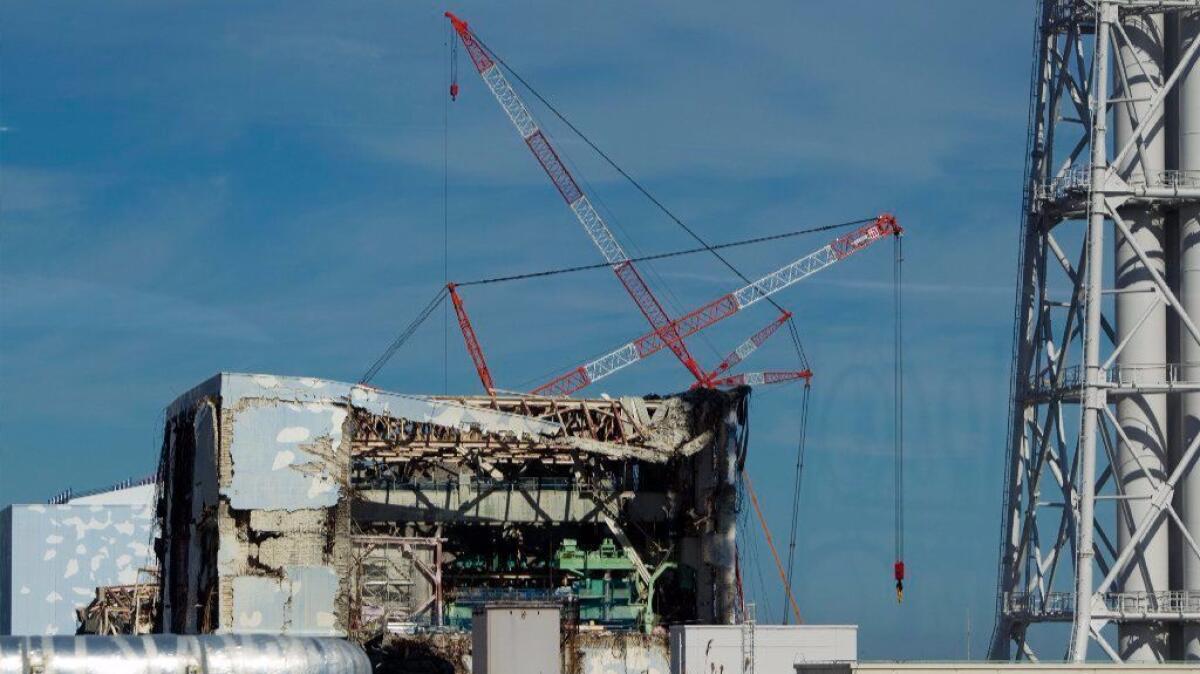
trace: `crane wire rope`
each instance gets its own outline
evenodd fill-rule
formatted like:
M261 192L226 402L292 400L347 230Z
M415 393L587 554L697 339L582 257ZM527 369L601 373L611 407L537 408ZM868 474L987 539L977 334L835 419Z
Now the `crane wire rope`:
M903 601L903 583L905 575L904 552L904 426L903 418L904 408L902 317L903 313L902 290L902 237L894 237L893 297L895 317L894 322L894 449L894 493L895 497L894 512L894 531L895 561L893 569L898 603Z
M869 222L875 218L866 218L792 231L778 234L745 239L703 247L678 250L629 258L628 261L635 263L696 254L710 251L744 246L773 241L848 227ZM600 269L610 269L612 265L608 263L589 264L495 277L486 278L456 283L458 288L544 277L576 272Z
M611 268L605 263L591 264L475 280L455 284L458 288L547 277L584 271ZM869 222L873 218L866 218L771 235L718 244L711 248L722 249L752 245L848 227ZM396 339L371 366L363 376L359 383L368 383L409 338L416 329L436 307L426 306L414 321L405 328ZM709 248L693 248L667 252L630 259L631 262L660 259L703 253ZM788 324L792 341L803 366L807 368L807 360L794 323L790 318ZM444 285L431 304L444 302L447 291ZM545 376L550 376L562 368L557 368Z
M487 51L495 61L506 70L545 106L548 110L591 148L610 166L616 171L656 207L706 249L732 272L746 283L752 282L742 272L711 246L694 230L686 224L660 201L645 187L617 163L564 115L490 47L473 29L471 34L483 49ZM767 299L780 313L787 311L772 298Z
M811 370L806 353L793 317L789 317L787 323L791 340L800 362L801 369Z
M441 96L443 104L443 164L442 199L443 231L443 286L449 283L448 264L449 251L448 238L448 172L449 122L449 103L445 96ZM448 27L446 40L448 44L446 70L450 82L451 100L455 100L457 93L457 43L452 27ZM448 380L449 318L450 306L444 303L443 308L443 395L448 394Z
M787 583L787 575L784 568L761 508L750 478L747 472L743 470L741 476L747 493L750 497L752 506L761 526L764 537L767 543L781 580L785 585L785 594L792 610L797 624L802 624L803 620L796 600L791 587Z
M739 507L739 513L738 526L741 533L739 540L748 541L747 546L735 545L743 557L742 567L754 572L754 578L756 587L755 596L758 603L763 606L768 616L771 612L771 606L770 597L762 570L762 556L757 536L753 535L754 528L750 520L751 515L749 509ZM743 612L745 600L745 583L743 583Z
M806 441L811 387L810 382L806 381L801 401L800 414L800 426L796 458L796 464L794 481L788 550L786 584L794 593L794 582L795 555L798 532L800 498L805 458ZM785 611L782 624L788 624L788 616Z
M464 287L530 279L576 272L611 268L605 262L592 264L476 280L456 284L457 287ZM720 249L742 246L778 240L813 233L828 231L870 222L872 218L850 221L820 226L773 235L719 244L712 247ZM542 381L558 373L599 357L608 351L600 351L589 356L549 370L520 382L520 388ZM807 356L795 325L794 318L788 318L787 323L792 342L800 363L800 369L810 369ZM634 258L630 262L658 259L707 252L707 248L695 248Z
M430 302L426 305L418 315L393 341L367 370L359 380L359 384L368 384L391 358L412 336L420 326L437 308L440 304L444 302L448 294L448 289L444 285Z

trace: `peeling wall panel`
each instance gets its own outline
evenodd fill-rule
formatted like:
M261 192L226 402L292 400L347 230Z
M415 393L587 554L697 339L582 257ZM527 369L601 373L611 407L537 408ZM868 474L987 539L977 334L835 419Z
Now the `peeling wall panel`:
M232 435L231 455L232 481L227 487L222 487L221 494L229 498L231 507L240 510L292 510L334 507L343 495L340 483L346 470L339 465L347 456L342 440L342 427L347 415L346 409L331 404L310 402L302 405L267 401L249 401L251 405L234 414L232 427L224 432Z
M349 551L349 505L347 499L349 448L342 438L348 414L349 386L315 379L249 375L220 375L181 397L171 408L177 414L168 423L195 429L195 450L169 459L166 463L189 462L192 470L169 470L161 507L168 511L177 503L191 501L188 519L166 517L163 538L169 542L187 535L187 564L177 564L180 555L164 555L165 575L187 577L189 606L200 607L191 615L168 622L165 627L189 633L203 632L343 636L346 632L344 590ZM167 442L163 451L170 454L177 443Z
M8 548L11 558L5 592L10 599L7 623L7 634L18 635L74 634L76 629L75 609L87 605L95 595L95 588L102 585L131 584L138 580L138 568L152 564L153 558L149 543L152 514L151 506L111 505L39 505L14 505L5 511L11 523L0 548Z
M363 626L351 609L353 568L352 516L363 534L435 536L453 547L449 564L502 559L486 546L501 547L522 565L527 552L512 541L539 540L540 527L568 525L593 548L614 534L627 553L652 565L679 564L673 581L699 584L693 593L660 610L685 619L729 621L727 555L716 554L732 543L732 468L741 446L744 392L697 391L664 398L597 400L411 396L321 379L222 373L183 395L170 406L164 444L164 486L159 506L164 525L164 616L175 610L166 595L183 585L178 618L166 621L168 631L343 636ZM397 468L413 470L412 481L450 484L440 492L417 488L372 502L369 484L395 484ZM642 551L614 528L613 520L656 528L674 544ZM477 538L453 527L482 519L504 524L514 535ZM453 598L488 586L460 569L451 572ZM441 591L420 609L443 617ZM442 570L426 571L441 589ZM522 466L537 466L534 477L522 476ZM436 521L439 534L425 530Z
M555 422L458 404L447 401L435 401L413 396L385 392L365 387L352 388L350 401L352 405L378 415L391 416L453 428L475 427L488 432L506 433L521 437L552 437L562 432L562 426Z
M219 392L224 407L230 407L247 398L294 402L338 403L344 406L353 405L377 414L398 416L406 419L456 428L471 426L490 432L549 437L562 432L562 426L555 422L458 404L452 401L434 400L420 396L381 391L372 387L307 377L294 377L259 374L221 373L183 395L168 407L168 416L175 416L194 405L197 400L215 396Z

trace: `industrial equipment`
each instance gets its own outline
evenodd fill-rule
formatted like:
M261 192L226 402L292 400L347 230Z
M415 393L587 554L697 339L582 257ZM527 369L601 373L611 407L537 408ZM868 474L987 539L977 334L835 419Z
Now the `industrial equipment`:
M997 616L990 654L994 659L1087 659L1089 651L1134 664L1200 658L1200 475L1200 429L1200 217L1200 0L1043 0L1037 4L1008 417L1008 437L997 584ZM1046 624L1069 623L1069 632Z

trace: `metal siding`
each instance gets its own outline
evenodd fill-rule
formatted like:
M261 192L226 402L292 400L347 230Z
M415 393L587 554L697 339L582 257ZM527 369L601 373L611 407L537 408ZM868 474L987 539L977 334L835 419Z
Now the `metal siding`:
M791 672L796 662L852 662L857 660L857 625L822 625L768 626L754 626L754 669L765 672ZM690 674L713 671L742 672L742 651L743 625L687 625L671 627L672 674Z
M482 651L473 653L472 661L473 671L477 674L561 674L560 629L560 613L558 609L539 606L489 606L476 612L472 635L473 649L483 646Z
M76 628L75 608L87 605L94 596L96 586L134 583L137 579L137 569L152 562L150 543L151 506L61 505L16 505L11 508L10 532L12 541L8 588L12 598L8 633L16 635L74 634Z
M372 670L368 656L358 645L340 639L308 638L257 635L235 636L185 636L169 634L138 636L98 636L18 637L0 638L0 674L21 674L31 672L62 674L116 673L132 672L163 674L169 673L210 674L369 674Z

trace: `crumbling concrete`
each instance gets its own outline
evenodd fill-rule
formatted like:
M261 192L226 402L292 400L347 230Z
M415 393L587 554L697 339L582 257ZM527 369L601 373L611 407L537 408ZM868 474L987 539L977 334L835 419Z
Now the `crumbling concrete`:
M462 627L474 603L496 592L608 603L593 606L592 620L649 631L664 620L732 623L737 603L734 571L735 471L745 452L746 392L693 391L679 396L590 400L519 397L418 397L310 378L222 374L184 394L168 408L160 470L158 555L163 576L161 629L183 634L212 632L358 636L399 623ZM365 565L356 545L392 541L400 547ZM367 581L355 575L381 566L393 566L398 580ZM588 571L580 562L559 562L561 551L604 565ZM394 592L363 591L366 583L401 588Z
M565 673L570 674L670 674L670 664L667 634L660 632L648 635L634 632L615 632L603 630L588 630L572 635L564 645Z
M177 633L219 632L339 636L347 634L347 591L350 554L349 479L349 443L345 441L348 411L342 400L322 395L323 382L299 379L284 387L279 379L222 375L184 396L169 411L162 463L163 487L159 505L162 534L160 556L164 579L162 628Z

